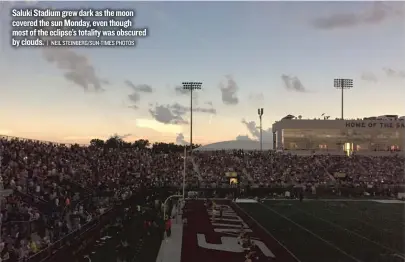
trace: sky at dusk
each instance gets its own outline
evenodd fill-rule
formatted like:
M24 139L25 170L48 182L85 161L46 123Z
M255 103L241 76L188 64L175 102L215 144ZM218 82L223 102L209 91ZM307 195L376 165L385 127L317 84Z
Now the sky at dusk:
M345 93L345 117L352 118L390 114L405 115L404 99L405 75L405 3L397 2L69 2L55 1L23 4L27 6L53 7L59 9L88 8L99 9L108 8L136 10L135 27L149 27L149 37L139 39L136 48L85 48L67 49L13 48L9 47L10 9L21 4L17 2L1 3L0 22L0 134L68 143L88 143L91 138L106 138L115 133L130 141L145 138L151 141L182 142L189 140L190 94L182 90L181 83L185 81L198 81L203 83L202 89L194 92L193 137L194 142L203 144L245 137L257 139L254 131L258 122L257 107L264 107L263 127L266 131L276 121L289 114L301 115L305 118L319 117L324 113L332 118L340 117L340 92L333 87L333 78L354 78L354 88Z

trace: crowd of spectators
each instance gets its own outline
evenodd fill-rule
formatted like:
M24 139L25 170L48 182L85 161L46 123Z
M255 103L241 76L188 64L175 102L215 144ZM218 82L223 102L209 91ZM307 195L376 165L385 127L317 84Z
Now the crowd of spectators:
M382 156L353 155L349 157L344 155L313 154L301 156L289 153L270 151L265 152L253 151L246 152L240 151L218 151L214 152L193 153L194 162L198 165L204 185L208 185L225 186L229 185L229 179L223 175L227 172L236 172L244 177L244 183L249 182L252 186L259 187L265 187L303 184L320 185L339 184L357 187L377 187L387 185L396 185L405 183L404 169L405 163L405 157L400 155Z
M261 152L227 151L205 152L194 152L189 161L185 161L182 153L158 153L148 149L120 148L111 148L92 146L70 146L29 140L0 138L0 167L2 194L0 222L1 228L0 261L7 261L11 262L28 257L67 235L106 210L118 199L128 197L133 191L143 187L181 187L183 181L184 161L186 166L186 185L205 187L229 187L229 178L223 174L230 173L238 173L244 183L257 187L268 187L277 185L309 183L313 185L337 183L343 183L358 186L379 186L387 184L404 184L404 157L398 156L383 157L314 155L302 156L271 151ZM337 179L336 174L344 174L344 180Z

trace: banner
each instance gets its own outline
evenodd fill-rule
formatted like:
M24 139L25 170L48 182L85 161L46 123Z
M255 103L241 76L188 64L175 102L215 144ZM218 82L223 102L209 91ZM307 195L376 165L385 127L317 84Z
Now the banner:
M335 178L345 178L346 177L346 173L340 172L335 172L334 175Z
M236 178L237 176L237 172L226 172L225 175L226 177L231 178Z
M388 128L395 129L401 129L405 128L405 122L403 121L346 121L345 123L345 127L348 128L372 128L385 129L383 128L390 129Z

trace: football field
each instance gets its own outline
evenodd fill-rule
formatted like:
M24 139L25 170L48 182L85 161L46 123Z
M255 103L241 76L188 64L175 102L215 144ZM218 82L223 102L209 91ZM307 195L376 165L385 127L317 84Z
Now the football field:
M293 200L268 200L261 203L237 204L245 213L265 231L283 245L298 261L307 262L342 262L351 261L374 262L405 261L405 245L404 236L405 224L404 203L386 203L371 201L357 201L341 200L337 201L309 200L301 202Z

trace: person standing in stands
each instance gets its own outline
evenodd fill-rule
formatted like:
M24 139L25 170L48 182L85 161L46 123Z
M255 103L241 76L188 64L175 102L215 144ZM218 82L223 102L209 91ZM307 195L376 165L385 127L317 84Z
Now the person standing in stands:
M299 193L299 198L300 202L302 202L304 197L303 190L300 190Z
M147 218L144 222L144 226L145 234L149 236L150 234L151 223Z
M223 208L224 207L220 206L220 210L218 211L220 211L220 215L219 216L221 220L223 216Z
M212 201L212 221L215 221L216 209L216 202L214 201Z
M168 218L165 223L166 236L169 237L171 236L171 227L172 225L171 220L172 219Z

